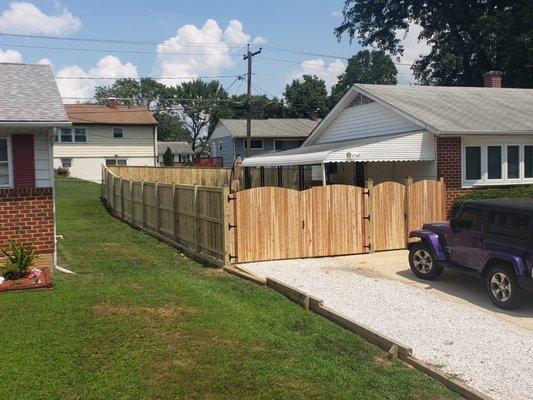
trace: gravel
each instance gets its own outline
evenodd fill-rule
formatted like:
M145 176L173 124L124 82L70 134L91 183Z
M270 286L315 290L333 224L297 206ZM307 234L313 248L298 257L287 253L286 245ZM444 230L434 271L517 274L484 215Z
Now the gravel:
M293 286L324 300L325 305L350 318L412 347L415 356L463 380L472 387L495 399L533 399L533 332L522 328L493 316L441 297L433 293L383 277L364 273L336 258L313 259L263 262L242 265L247 269L261 276L268 276Z

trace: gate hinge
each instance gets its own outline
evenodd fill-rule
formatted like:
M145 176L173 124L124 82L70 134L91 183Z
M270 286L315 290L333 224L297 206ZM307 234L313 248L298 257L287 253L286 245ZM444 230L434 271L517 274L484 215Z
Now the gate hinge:
M370 196L371 193L370 190L366 190L362 193L365 195Z
M237 225L231 225L229 222L228 225L228 229L232 229L237 227Z
M372 246L370 243L369 245L363 246L363 248L368 248L366 249L371 250Z
M236 196L233 196L229 195L228 198L228 202L233 201L231 200L236 200Z
M361 218L364 220L368 220L369 222L371 218L370 214L368 216Z
M229 259L232 260L236 260L237 258L237 256L232 256L234 255L229 254Z

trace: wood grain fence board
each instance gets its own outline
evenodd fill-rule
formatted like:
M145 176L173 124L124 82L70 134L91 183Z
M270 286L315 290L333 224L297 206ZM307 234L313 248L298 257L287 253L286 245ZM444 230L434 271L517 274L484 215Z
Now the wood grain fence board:
M117 214L121 215L122 213L122 198L121 193L122 179L120 178L115 178L113 181L114 185L113 189L114 195L114 209Z
M138 225L142 225L143 221L142 192L142 182L136 181L131 181L131 189L132 193L131 194L133 206L132 221Z
M423 180L412 183L409 187L409 192L407 210L408 219L407 222L407 232L421 228L424 223L433 222L441 222L446 220L446 216L443 210L442 193L445 189L443 181L427 180Z
M225 168L172 167L127 166L127 167L120 166L108 167L108 169L123 179L174 184L194 184L206 186L217 186L221 187L230 183L231 168Z
M405 248L406 239L405 230L406 217L405 212L405 185L395 182L383 182L373 187L371 195L373 200L373 217L371 222L374 226L374 239L375 237L374 250L377 251L399 249Z

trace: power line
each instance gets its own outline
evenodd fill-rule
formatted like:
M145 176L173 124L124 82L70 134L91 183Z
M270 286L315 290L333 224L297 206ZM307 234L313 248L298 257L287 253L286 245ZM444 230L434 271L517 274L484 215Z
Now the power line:
M191 76L159 77L152 77L148 76L140 77L81 77L59 76L55 76L54 79L71 80L99 80L130 79L139 80L143 79L162 80L188 79L215 79L238 78L243 76L241 75L215 75L213 76Z
M274 61L290 63L296 64L303 65L313 66L323 68L330 68L334 69L345 70L346 68L345 66L341 67L337 66L321 64L318 64L306 61L298 61L294 60L284 59L269 57L259 56L258 58L269 61ZM395 65L408 66L412 66L413 64L402 63L394 62Z

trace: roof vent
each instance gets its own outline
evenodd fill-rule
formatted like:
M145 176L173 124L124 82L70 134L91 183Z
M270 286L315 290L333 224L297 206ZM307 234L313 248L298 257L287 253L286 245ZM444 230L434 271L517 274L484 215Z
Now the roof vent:
M117 104L117 100L116 97L109 97L107 101L107 106L110 108L116 108Z

